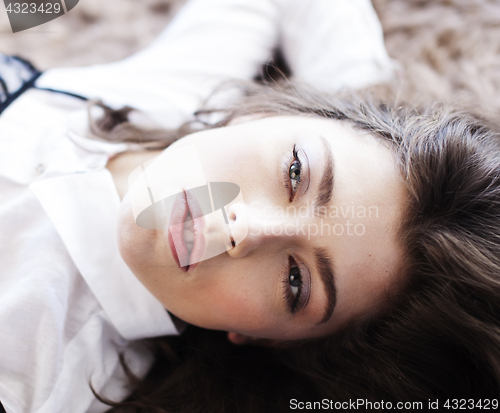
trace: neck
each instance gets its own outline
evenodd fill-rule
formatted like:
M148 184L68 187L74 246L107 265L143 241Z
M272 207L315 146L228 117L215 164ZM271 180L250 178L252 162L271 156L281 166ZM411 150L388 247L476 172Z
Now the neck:
M132 152L123 152L108 161L106 167L110 172L121 200L123 199L128 190L128 177L132 171L143 163L161 154L164 150L153 150L155 151Z

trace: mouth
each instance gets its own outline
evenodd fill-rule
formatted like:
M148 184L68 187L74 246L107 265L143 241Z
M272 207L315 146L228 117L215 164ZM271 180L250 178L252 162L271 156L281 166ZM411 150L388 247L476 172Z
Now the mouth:
M205 242L203 234L204 220L201 210L195 198L184 191L179 195L174 203L170 219L168 233L169 245L173 256L179 268L185 272L192 272L202 258L205 246Z

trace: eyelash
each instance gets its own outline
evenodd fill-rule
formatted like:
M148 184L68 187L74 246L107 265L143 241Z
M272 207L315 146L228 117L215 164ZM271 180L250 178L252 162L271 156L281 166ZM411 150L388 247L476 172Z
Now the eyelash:
M303 280L301 271L293 257L289 256L288 263L285 267L283 279L284 297L292 314L293 314L298 310L302 293L302 288ZM289 159L284 170L285 180L284 178L285 187L289 190L290 194L289 201L292 202L294 198L301 181L301 176L299 176L295 187L291 181L290 172L294 163L297 163L301 174L302 172L302 162L301 162L296 149L296 145L294 145L292 151L292 158ZM295 295L291 292L292 287L290 283L290 273L293 268L298 268L298 274L299 285L294 287L298 289Z

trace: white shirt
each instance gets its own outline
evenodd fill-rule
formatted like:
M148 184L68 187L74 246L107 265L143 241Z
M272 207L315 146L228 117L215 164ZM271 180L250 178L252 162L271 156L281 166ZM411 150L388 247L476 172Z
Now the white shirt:
M122 351L133 372L141 378L151 365L151 356L134 340L182 332L182 322L176 326L165 309L137 280L120 257L116 242L116 218L120 201L111 176L105 166L109 157L127 149L126 144L108 144L86 139L87 117L84 103L74 98L45 91L29 90L0 115L0 399L8 413L104 412L109 407L97 401L90 390L89 379L96 391L114 400L121 400L128 394L118 356ZM230 78L251 79L279 41L296 77L326 90L363 86L383 80L391 75L394 66L384 49L380 25L368 0L312 0L306 8L306 0L192 0L148 49L120 62L83 68L50 69L38 79L37 85L100 98L112 106L130 105L142 110L162 127L177 127L193 113L218 83Z
M131 346L131 341L147 337L174 334L179 332L163 307L135 277L121 258L116 244L116 219L120 201L110 173L105 167L109 154L125 150L124 145L109 145L92 142L85 149L70 141L70 135L76 141L78 134L75 129L86 117L85 109L75 110L76 99L31 89L4 111L0 120L0 136L9 138L0 139L0 319L0 399L8 412L67 412L104 411L108 407L95 401L88 384L89 378L97 391L119 400L127 396L117 355L124 350L127 359L139 375L144 375L152 361L140 346ZM58 105L70 105L66 110ZM101 149L98 153L88 151Z

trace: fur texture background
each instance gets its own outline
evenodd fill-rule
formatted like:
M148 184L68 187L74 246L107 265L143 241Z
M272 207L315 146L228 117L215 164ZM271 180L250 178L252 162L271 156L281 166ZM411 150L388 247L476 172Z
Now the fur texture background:
M372 0L383 26L386 46L390 56L400 61L403 68L396 90L403 100L412 102L433 101L451 102L482 113L494 119L500 116L500 0Z
M481 111L486 116L497 118L500 112L500 0L372 0L384 27L386 45L390 55L401 62L402 69L389 90L401 100L417 103L432 101L448 101ZM20 33L12 34L3 2L0 6L0 52L20 55L32 60L41 69L57 66L74 66L108 62L120 59L147 46L165 26L185 0L80 0L79 4L68 14L53 21ZM381 88L379 93L387 93L387 88Z

